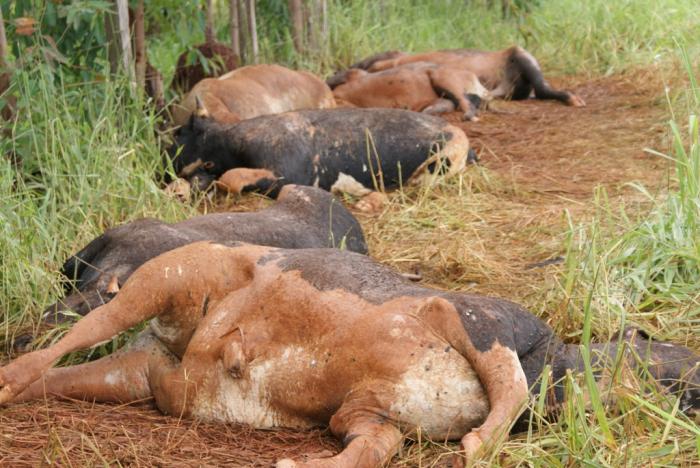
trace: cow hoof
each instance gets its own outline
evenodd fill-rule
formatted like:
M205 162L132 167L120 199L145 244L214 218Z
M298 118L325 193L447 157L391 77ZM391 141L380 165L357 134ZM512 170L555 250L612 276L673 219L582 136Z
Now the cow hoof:
M185 202L189 200L191 195L191 188L190 183L186 180L181 178L177 178L165 187L165 193L170 196L179 200Z
M32 383L40 378L42 374L51 364L45 361L43 349L19 357L4 367L0 368L0 405L10 401L28 387Z
M461 440L461 448L466 460L470 460L474 459L478 451L482 447L483 443L481 439L476 432L470 432L464 436Z
M355 209L365 213L376 213L382 210L384 206L388 201L388 197L384 194L380 192L372 192L364 197L354 205Z
M585 101L580 97L574 94L570 94L567 100L567 105L574 107L585 107L586 105Z
M274 464L275 468L297 468L297 464L294 460L290 459L280 459Z

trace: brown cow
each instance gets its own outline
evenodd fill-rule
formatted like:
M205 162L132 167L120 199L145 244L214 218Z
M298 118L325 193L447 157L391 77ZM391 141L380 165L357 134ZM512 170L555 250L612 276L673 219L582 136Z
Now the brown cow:
M464 49L458 49L412 54L395 51L381 53L357 63L354 67L366 69L371 72L377 72L408 63L426 62L457 67L475 73L483 85L491 91L491 97L518 100L527 99L534 89L536 99L553 99L574 107L586 106L584 100L575 94L551 88L545 80L538 62L530 53L517 45L500 51L492 52ZM332 87L337 86L345 81L348 70L337 73L326 81Z
M196 97L201 100L212 118L221 123L233 123L259 116L303 109L320 109L336 107L333 95L328 86L320 79L311 73L303 71L295 71L275 64L266 64L241 67L218 78L205 79L196 84L179 105L175 105L172 112L175 125L184 125L196 108Z
M349 70L344 83L334 88L333 93L337 101L343 101L359 107L380 107L399 108L434 114L454 111L458 109L462 112L464 120L475 120L482 102L489 99L489 92L482 85L476 75L459 67L448 65L438 65L427 62L413 62L373 73L360 69Z
M505 300L437 290L410 283L393 270L359 254L333 249L288 250L244 244L229 247L201 241L176 249L147 262L134 273L113 300L84 317L54 346L22 356L0 370L0 403L42 398L45 393L90 400L125 402L153 398L160 411L177 416L249 424L259 428L282 426L301 429L328 424L332 432L344 442L345 449L335 457L299 462L282 460L277 467L375 467L389 461L407 432L418 429L432 439L460 438L464 456L474 459L483 445L506 433L528 398L528 390L539 391L538 379L546 365L550 365L556 382L570 370L583 369L579 346L563 344L546 324L516 304ZM599 371L619 362L633 369L639 361L662 384L679 396L680 409L691 412L700 409L700 358L685 347L651 340L634 332L623 346L616 342L591 346L597 377L605 389L610 375ZM107 340L149 318L151 324L130 347L96 361L72 367L49 369L62 355ZM551 393L554 401L564 397L560 387Z
M172 86L182 93L190 91L193 85L206 78L219 76L236 68L239 61L239 59L231 47L221 43L213 41L209 41L192 47L192 50L196 50L194 64L191 59L192 51L184 51L178 58L171 86ZM209 70L205 69L201 57L208 62Z

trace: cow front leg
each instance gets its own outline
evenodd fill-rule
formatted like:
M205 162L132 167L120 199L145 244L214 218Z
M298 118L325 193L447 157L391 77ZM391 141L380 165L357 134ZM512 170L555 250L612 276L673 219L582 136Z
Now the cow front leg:
M245 192L256 191L270 195L274 198L278 193L282 185L280 179L274 175L271 171L264 169L240 168L227 170L216 182L216 187L226 192L236 194L241 194Z
M379 408L375 399L370 395L357 397L351 393L337 413L331 418L330 428L335 436L343 440L345 447L339 454L332 457L316 459L303 462L286 459L278 461L276 468L371 468L383 466L395 455L400 445L404 441L404 436L398 428L383 415L387 412Z
M23 355L0 369L0 404L11 400L44 374L58 359L68 353L93 346L108 340L145 320L158 316L166 322L177 324L178 335L183 337L172 346L184 348L189 335L203 315L201 309L207 298L214 300L234 288L238 281L244 281L249 273L237 269L238 263L228 255L226 249L202 242L189 245L164 254L148 262L136 270L113 300L98 308L79 320L58 342L47 348ZM212 255L212 249L217 249L217 255Z
M11 401L15 403L43 398L48 395L91 401L125 403L144 399L152 396L149 380L148 370L150 365L162 366L173 359L160 342L148 331L143 333L135 342L125 349L95 361L73 366L51 369Z

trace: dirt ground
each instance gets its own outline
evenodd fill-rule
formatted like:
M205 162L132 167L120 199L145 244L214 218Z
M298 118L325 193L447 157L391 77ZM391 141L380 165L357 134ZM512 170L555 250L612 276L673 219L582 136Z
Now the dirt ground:
M547 101L499 102L476 123L461 123L480 155L484 175L479 176L471 199L458 201L447 194L442 202L423 206L436 220L423 230L406 228L412 221L409 204L392 194L390 207L380 216L361 216L374 257L408 271L418 271L428 284L502 296L531 306L542 302L537 291L557 274L557 267L532 265L562 255L562 240L566 225L563 210L568 210L575 222L583 222L594 213L593 189L604 186L610 198L631 203L641 197L627 184L636 180L653 192L667 184L668 161L642 151L649 146L664 152L666 108L662 84L655 70L591 79L575 77L552 81L579 93L589 105L578 110ZM340 444L326 431L296 433L288 430L258 431L232 425L206 424L162 416L146 402L137 405L121 406L54 400L11 406L0 411L0 466L37 466L41 465L86 466L99 464L149 466L269 466L277 458L307 453L328 455L340 449ZM464 215L446 212L446 206L465 202ZM440 220L443 215L449 219L443 227ZM457 123L456 116L447 117Z

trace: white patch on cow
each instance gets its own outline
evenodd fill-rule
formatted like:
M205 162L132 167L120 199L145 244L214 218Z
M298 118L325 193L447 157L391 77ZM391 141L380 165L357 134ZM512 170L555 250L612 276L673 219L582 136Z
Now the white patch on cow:
M166 279L169 277L169 273L170 267L168 266L167 265L164 269L164 275Z
M277 356L258 361L252 361L245 372L243 378L232 378L229 373L225 370L222 361L218 362L213 378L216 382L213 392L201 392L193 403L193 416L206 420L245 423L257 428L269 428L279 426L298 428L312 428L312 423L301 418L280 414L272 407L268 390L267 383L290 367L297 367L304 361L308 363L310 357L302 347L291 347L285 349L283 353Z
M178 276L182 276L183 271L181 265L178 265L177 268Z
M401 323L405 323L406 321L405 317L402 315L397 314L392 317L392 322Z
M513 376L515 384L520 384L524 382L526 385L526 377L523 370L518 356L516 352L509 348L504 348L507 353L510 354L513 361L514 371L514 376Z
M366 195L373 191L363 185L351 176L344 173L340 172L336 181L331 187L331 193L346 193L358 197Z
M391 403L390 410L398 420L409 427L420 427L428 437L440 439L460 437L483 422L489 413L489 402L479 379L467 360L454 349L437 347L425 349L425 354L412 365L408 369L394 387L395 396Z
M124 379L123 372L117 369L109 372L105 375L104 380L105 384L112 386L122 383Z

